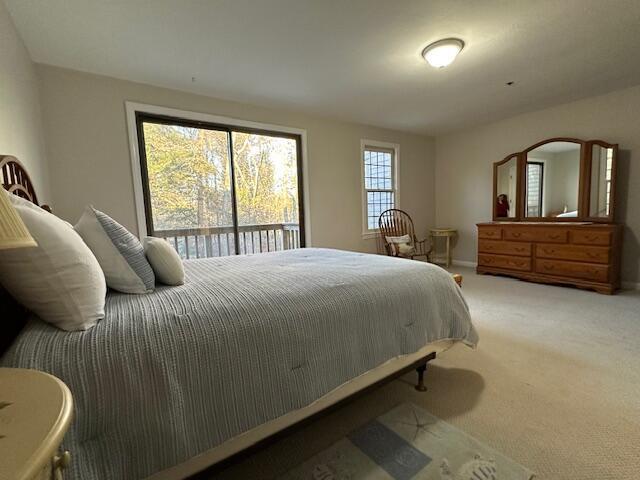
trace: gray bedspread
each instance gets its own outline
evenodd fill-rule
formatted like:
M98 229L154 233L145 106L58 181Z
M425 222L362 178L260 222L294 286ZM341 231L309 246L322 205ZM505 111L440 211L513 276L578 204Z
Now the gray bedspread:
M74 455L67 479L139 479L184 461L266 421L305 406L349 380L397 356L411 353L438 339L457 339L473 347L478 340L464 299L448 273L439 267L409 260L326 249L303 249L286 252L186 261L186 285L178 287L159 287L154 293L142 295L108 293L105 319L87 332L64 332L33 318L1 360L0 365L44 370L62 379L72 391L77 415L63 445Z

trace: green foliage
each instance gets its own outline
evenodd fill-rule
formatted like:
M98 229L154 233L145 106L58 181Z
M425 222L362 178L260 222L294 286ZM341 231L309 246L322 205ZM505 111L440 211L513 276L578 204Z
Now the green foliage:
M144 123L144 130L148 173L155 230L224 226L232 226L231 180L227 132L148 123ZM240 225L298 222L298 206L296 144L294 140L252 134L232 133L238 219Z

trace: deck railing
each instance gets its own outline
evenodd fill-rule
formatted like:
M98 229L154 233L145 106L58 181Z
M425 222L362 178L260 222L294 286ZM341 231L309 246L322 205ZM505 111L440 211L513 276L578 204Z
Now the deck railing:
M154 236L166 239L169 243L173 245L183 259L226 256L235 254L235 235L233 226L215 227L166 230L155 230ZM248 225L238 226L238 233L240 254L259 253L300 248L300 233L298 224L288 223L278 223L276 224Z

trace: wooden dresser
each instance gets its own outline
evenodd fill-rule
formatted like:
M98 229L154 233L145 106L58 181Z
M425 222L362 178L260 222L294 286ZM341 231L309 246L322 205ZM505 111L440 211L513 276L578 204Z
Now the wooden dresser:
M551 222L490 222L478 224L478 253L477 272L481 274L501 274L537 282L564 284L591 289L601 293L612 294L620 285L620 254L622 247L622 225L614 224Z

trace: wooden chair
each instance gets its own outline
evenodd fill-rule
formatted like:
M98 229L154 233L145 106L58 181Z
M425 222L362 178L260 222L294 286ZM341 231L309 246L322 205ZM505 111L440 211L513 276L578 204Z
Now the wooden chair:
M407 235L411 238L412 244L415 249L415 253L408 258L425 257L428 262L432 247L427 245L427 239L418 240L416 236L413 222L410 216L402 210L398 209L388 209L381 214L379 218L379 229L380 233L379 242L382 252L390 256L397 256L390 247L386 240L386 237L395 237Z

